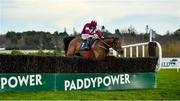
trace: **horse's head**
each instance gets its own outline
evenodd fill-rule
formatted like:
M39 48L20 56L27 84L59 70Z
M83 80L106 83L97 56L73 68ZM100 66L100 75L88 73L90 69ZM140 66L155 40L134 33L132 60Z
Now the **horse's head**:
M112 48L116 50L119 54L123 54L122 41L120 38L114 38L113 45L112 43Z

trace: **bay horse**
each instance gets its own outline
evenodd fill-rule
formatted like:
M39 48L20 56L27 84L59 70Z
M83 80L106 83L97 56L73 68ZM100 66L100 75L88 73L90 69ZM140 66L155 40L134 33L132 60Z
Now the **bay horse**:
M121 39L119 38L115 38L111 37L113 38L96 39L91 47L91 50L85 51L80 51L80 46L83 41L81 38L82 37L67 37L62 41L64 41L64 45L65 55L68 56L74 56L78 53L83 57L87 59L90 58L99 60L103 59L108 55L109 49L110 48L112 48L116 50L119 54L123 54L123 50L121 46Z

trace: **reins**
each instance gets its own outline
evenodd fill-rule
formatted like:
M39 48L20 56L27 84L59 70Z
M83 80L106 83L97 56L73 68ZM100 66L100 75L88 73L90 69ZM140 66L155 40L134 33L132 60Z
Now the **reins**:
M100 38L99 37L97 38L107 46L110 48L112 46L109 45L104 41ZM94 33L93 36L95 37ZM102 48L102 47L101 46L101 48ZM103 46L103 48L104 48L104 47Z
M112 47L103 40L102 39L98 37L98 39L102 42L107 46L109 47L107 48L112 48L116 51L117 50L113 48L115 47ZM113 37L113 42L112 43L114 44L115 39ZM104 49L105 49L105 47L99 46L100 47ZM119 53L118 52L118 54L119 54Z
M110 48L112 48L116 51L118 50L114 49L114 47L112 47L105 42L105 41L98 37L98 39ZM114 46L114 42L115 40L114 38L112 43L113 43ZM100 48L104 48L104 49L106 48L102 47ZM119 53L118 52L118 54L119 54Z
M98 36L98 39L110 48L111 46L107 44L107 43L100 38Z

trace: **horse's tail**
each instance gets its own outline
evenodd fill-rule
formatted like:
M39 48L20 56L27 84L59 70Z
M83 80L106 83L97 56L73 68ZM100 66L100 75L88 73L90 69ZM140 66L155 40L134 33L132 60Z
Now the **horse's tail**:
M70 41L74 39L76 37L65 37L63 40L64 44L64 49L66 55L68 48Z

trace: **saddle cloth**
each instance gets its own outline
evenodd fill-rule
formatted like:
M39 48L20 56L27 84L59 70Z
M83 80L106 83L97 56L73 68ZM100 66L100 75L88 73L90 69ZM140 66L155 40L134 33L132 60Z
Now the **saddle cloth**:
M89 41L91 42L88 42L88 40L83 40L80 46L80 51L84 51L85 50L85 51L91 50L92 48L91 48L96 39L90 39ZM88 42L88 43L87 42Z

